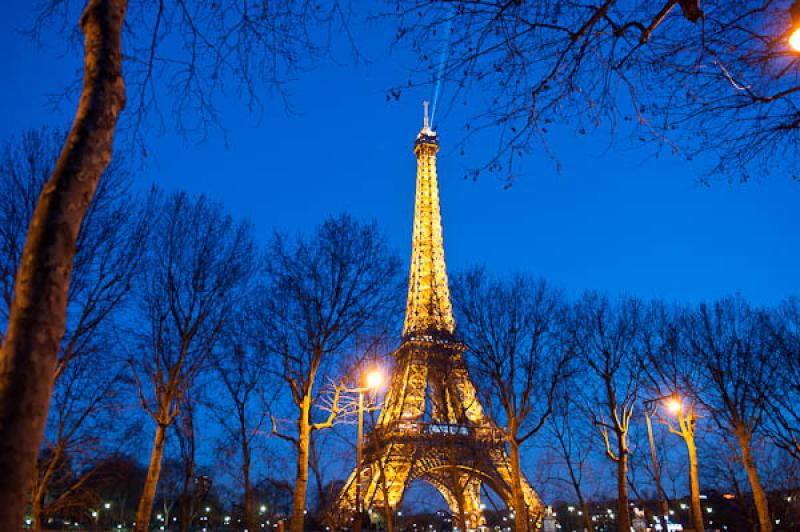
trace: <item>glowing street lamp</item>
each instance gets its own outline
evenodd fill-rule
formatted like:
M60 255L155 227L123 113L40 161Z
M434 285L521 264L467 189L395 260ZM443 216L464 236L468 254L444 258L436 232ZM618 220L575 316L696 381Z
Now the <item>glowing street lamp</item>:
M680 400L676 397L671 397L667 403L667 407L669 411L673 414L678 414L682 408L682 404Z
M792 49L800 52L800 0L796 0L789 9L792 20L792 29L788 41Z
M366 387L360 387L357 389L358 393L358 418L357 441L357 459L356 476L355 480L356 484L356 518L354 524L354 532L361 532L362 526L361 484L363 452L363 420L364 406L363 395L365 391L371 390L375 391L383 383L383 374L377 369L372 369L365 377Z
M378 388L383 382L383 377L382 373L378 370L373 370L367 374L366 380L367 388L374 390Z
M659 400L666 399L664 397L644 402L647 427L652 459L654 478L656 485L660 518L662 523L662 530L668 530L668 506L660 478L660 474L656 454L651 419L651 405L656 404L652 407L655 414ZM680 403L674 394L667 403L669 410L673 412L673 408L678 408L674 411L680 411Z

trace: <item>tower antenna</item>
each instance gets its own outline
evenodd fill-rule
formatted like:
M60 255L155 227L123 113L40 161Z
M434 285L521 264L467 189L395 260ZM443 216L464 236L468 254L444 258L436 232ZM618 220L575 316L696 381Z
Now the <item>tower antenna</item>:
M424 118L423 129L426 131L430 130L429 129L429 124L428 109L429 103L426 99L423 103L424 109Z

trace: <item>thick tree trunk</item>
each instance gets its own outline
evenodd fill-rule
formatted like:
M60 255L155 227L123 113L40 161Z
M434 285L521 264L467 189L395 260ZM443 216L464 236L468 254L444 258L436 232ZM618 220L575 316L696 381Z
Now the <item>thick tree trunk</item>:
M290 532L302 532L304 528L305 508L306 493L308 481L309 443L311 428L309 423L310 407L310 397L307 395L304 399L298 421L298 442L295 483L293 497L293 507L290 525Z
M139 503L136 518L136 532L145 532L149 530L149 524L151 519L153 506L161 469L164 448L167 430L167 426L159 423L156 429L155 439L144 487Z
M697 532L704 532L704 524L700 499L699 478L698 474L697 455L696 447L692 434L685 437L689 456L690 468L690 491L693 526Z
M515 516L515 532L528 532L530 528L527 508L522 487L520 456L519 445L513 435L509 439L510 460L512 483L512 493Z
M628 459L627 450L621 444L618 456L617 467L618 478L617 482L618 496L617 520L620 531L629 531L631 527L629 499L627 485L627 473Z
M759 532L772 532L772 527L766 495L761 484L755 463L752 456L751 447L751 435L744 430L738 430L737 433L742 455L742 462L746 470L751 487L759 523Z
M118 116L124 105L125 95L122 71L121 32L127 4L125 0L90 0L81 18L81 27L85 37L84 79L76 116L54 171L39 198L30 224L15 281L14 299L9 310L8 326L0 354L0 501L0 530L17 530L22 523L26 499L47 417L58 350L65 330L67 299L78 233L100 177L111 159L114 133Z

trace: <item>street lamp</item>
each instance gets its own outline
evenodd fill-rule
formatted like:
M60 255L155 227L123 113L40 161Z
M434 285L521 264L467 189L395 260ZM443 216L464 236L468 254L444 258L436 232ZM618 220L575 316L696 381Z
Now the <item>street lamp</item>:
M373 369L364 378L366 385L353 390L358 392L358 417L357 440L357 457L356 476L355 480L356 484L356 518L354 524L354 532L361 532L362 526L361 486L363 451L363 434L364 392L377 389L383 381L383 375L379 370Z
M670 411L680 411L680 402L675 395L671 396L665 396L652 400L644 401L647 427L653 465L654 479L656 484L659 512L663 530L668 530L668 508L666 498L662 487L656 453L652 428L650 407L654 404L653 411L655 413L657 406L657 402L668 399L667 406Z
M796 0L789 9L792 20L792 29L788 41L792 49L796 51L800 51L800 0Z
M676 397L672 397L667 403L667 407L669 411L673 414L678 414L682 408L682 404L680 400Z

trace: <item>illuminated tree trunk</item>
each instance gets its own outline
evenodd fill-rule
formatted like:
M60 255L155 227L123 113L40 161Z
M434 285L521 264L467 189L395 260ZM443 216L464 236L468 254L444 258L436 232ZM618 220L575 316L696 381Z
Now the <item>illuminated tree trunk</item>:
M121 31L126 8L125 0L89 0L81 18L81 28L85 36L84 79L76 116L55 168L40 196L30 224L15 282L14 298L9 310L8 326L0 354L0 472L0 530L17 530L21 525L25 509L26 497L32 478L49 407L57 355L66 324L67 297L79 229L94 194L99 179L111 159L114 133L118 116L124 106L125 92L122 73Z
M627 477L628 455L623 442L620 446L620 450L617 463L618 475L617 485L618 489L618 507L617 512L618 530L623 531L627 531L631 530L631 525L629 505L629 499L627 487Z
M704 524L700 499L700 494L696 446L692 435L689 434L685 436L689 456L690 468L690 491L693 525L696 531L701 532L704 530Z
M514 435L511 435L509 439L510 459L512 483L512 493L515 516L515 532L528 532L529 527L527 507L524 496L521 479L521 471L519 446Z
M140 499L136 517L136 530L139 532L145 532L149 530L149 524L152 514L153 505L159 478L162 465L162 461L167 429L167 425L159 423L157 426L151 458L142 495Z
M290 526L290 532L302 532L304 528L305 508L306 493L308 481L309 449L311 428L309 423L310 409L310 395L306 394L303 399L298 424L297 456L295 484L293 498L293 508Z
M772 522L770 518L767 498L760 481L751 450L751 435L741 428L737 433L742 454L742 461L747 473L751 488L759 522L759 528L760 532L772 532Z

